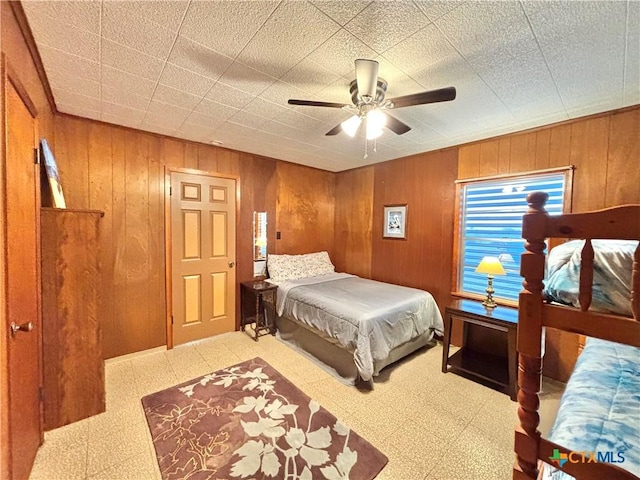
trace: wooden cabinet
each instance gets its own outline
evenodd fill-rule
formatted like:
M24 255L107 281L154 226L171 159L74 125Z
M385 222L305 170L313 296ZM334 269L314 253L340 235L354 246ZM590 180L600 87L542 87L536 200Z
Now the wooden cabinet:
M44 426L47 431L105 411L104 365L102 352L98 305L101 286L99 247L99 223L103 213L99 211L43 208L41 212L41 240L42 314L44 374Z

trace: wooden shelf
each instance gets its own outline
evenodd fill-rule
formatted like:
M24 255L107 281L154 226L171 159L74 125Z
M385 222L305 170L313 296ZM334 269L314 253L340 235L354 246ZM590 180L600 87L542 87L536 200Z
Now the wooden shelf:
M452 368L475 376L497 384L503 387L508 387L509 383L509 376L508 367L505 358L479 352L466 348L462 348L448 358L448 365Z

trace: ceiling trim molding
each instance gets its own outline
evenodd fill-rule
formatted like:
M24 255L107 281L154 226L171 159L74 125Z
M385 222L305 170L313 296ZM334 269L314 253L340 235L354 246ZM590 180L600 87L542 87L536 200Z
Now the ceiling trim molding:
M8 2L10 5L26 44L41 82L46 97L51 109L54 114L58 112L49 82L34 38L21 2L16 0L12 0Z

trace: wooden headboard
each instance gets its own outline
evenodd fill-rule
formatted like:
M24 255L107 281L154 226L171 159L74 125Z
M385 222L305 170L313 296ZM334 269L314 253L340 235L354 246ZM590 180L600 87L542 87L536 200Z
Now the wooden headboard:
M640 205L626 205L592 212L566 214L553 217L548 215L544 208L548 195L543 192L535 192L527 196L529 208L523 219L523 237L525 241L525 252L521 258L521 274L524 288L519 295L518 350L519 356L518 395L520 424L515 433L515 445L516 459L513 472L513 480L532 480L538 478L538 459L549 459L555 447L562 453L570 453L568 449L542 438L538 428L540 418L538 413L542 368L542 346L543 326L640 347L640 246L635 250L632 275L631 300L633 318L588 311L592 297L593 269L593 254L592 239L615 239L640 240ZM582 251L579 287L580 309L544 303L543 295L543 282L545 270L545 241L549 238L585 239L585 245ZM577 478L591 480L604 478L637 479L634 475L614 465L602 463L587 464L575 463L564 470Z

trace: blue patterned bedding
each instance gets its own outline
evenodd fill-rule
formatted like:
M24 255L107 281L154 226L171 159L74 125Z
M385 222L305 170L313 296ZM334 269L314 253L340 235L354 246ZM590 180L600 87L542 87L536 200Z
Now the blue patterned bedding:
M616 240L592 240L594 251L594 274L591 310L631 316L630 293L631 278L634 252L638 245L638 241ZM545 293L548 299L564 304L579 307L578 289L580 270L580 254L584 244L584 240L575 240L560 245L551 249L547 258L547 269L545 285Z
M616 461L616 465L640 477L640 349L598 339L589 338L583 353L579 356L576 366L564 392L556 419L548 439L575 451L596 452L612 452L611 458ZM574 478L558 470L545 466L544 480L565 480Z

